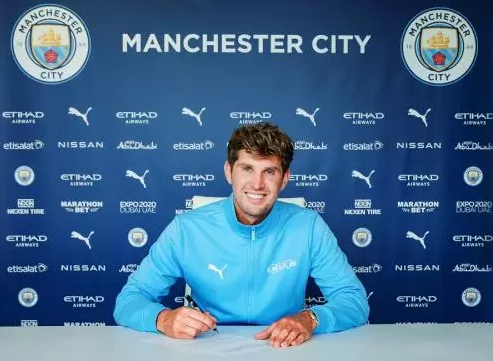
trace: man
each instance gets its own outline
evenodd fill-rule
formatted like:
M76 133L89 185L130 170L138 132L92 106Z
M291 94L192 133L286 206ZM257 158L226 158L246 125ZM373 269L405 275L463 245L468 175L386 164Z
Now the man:
M258 339L269 339L272 347L286 347L299 345L310 338L313 333L335 332L363 324L367 320L369 309L364 288L355 275L329 227L316 212L294 205L277 201L279 194L288 182L293 154L292 140L276 126L261 122L255 125L241 127L234 132L228 144L228 158L224 165L225 175L233 190L230 197L176 217L167 227L153 246L138 270L133 273L117 298L114 316L118 324L143 331L160 332L174 338L190 339L215 327L216 323L237 323L269 325L254 337ZM187 307L172 310L158 303L178 278L184 278L191 287L195 300L206 313ZM303 309L307 281L309 276L313 277L327 300L327 304L314 306L308 310Z

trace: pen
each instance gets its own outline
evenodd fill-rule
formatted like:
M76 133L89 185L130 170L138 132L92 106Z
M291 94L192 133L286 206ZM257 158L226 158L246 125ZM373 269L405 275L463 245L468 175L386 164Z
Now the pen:
M192 298L190 295L186 295L185 297L191 307L194 308L199 311L203 313L204 313L203 311L198 305ZM218 333L217 326L212 329L217 335Z

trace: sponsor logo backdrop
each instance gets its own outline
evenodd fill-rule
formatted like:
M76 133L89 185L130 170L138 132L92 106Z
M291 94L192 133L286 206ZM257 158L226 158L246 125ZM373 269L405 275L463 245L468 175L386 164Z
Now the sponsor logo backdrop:
M370 323L455 322L493 322L493 278L493 111L491 77L491 25L492 5L445 1L442 8L430 8L425 0L404 4L387 1L383 12L379 1L291 1L206 2L202 4L119 1L117 6L69 0L46 6L27 0L1 4L0 40L5 52L0 65L0 153L3 184L0 200L0 282L3 290L0 325L34 326L41 325L101 326L114 324L112 313L116 295L172 217L190 211L193 195L227 196L231 191L222 173L228 138L238 125L272 121L292 136L296 152L285 197L304 196L308 207L320 213L332 228L357 275L365 285L371 307ZM178 282L163 302L175 308L183 304L184 282ZM307 289L306 305L326 302L311 281Z

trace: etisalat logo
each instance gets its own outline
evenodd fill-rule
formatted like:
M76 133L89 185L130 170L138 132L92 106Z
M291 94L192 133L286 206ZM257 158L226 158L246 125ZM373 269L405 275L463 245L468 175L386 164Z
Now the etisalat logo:
M182 187L204 187L210 182L214 181L215 177L211 174L173 174L173 181L180 182Z
M344 215L381 215L381 209L373 208L372 205L372 200L370 199L355 199L354 202L354 208L344 209Z
M200 111L197 113L186 107L183 107L182 110L182 115L186 115L191 117L195 119L200 126L204 125L203 124L202 119L202 113L207 109L204 107L202 107Z
M369 274L380 273L378 272L382 271L382 266L378 264L374 263L373 264L365 266L366 265L354 266L352 267L354 272L357 274Z
M295 115L299 115L303 117L308 119L313 125L314 126L316 126L315 114L320 110L318 107L311 113L307 111L302 108L298 107L295 111Z
M290 182L294 183L295 188L296 187L318 187L322 184L328 180L328 176L325 174L290 174L289 179Z
M266 111L260 112L256 112L241 111L237 112L230 112L230 118L237 120L239 125L248 125L260 123L265 121L269 121L272 117L272 113Z
M27 265L13 265L7 266L7 272L10 273L42 273L48 270L48 266L42 263L37 263L39 264Z
M351 176L351 177L363 180L371 190L372 186L370 178L374 174L375 170L371 170L367 176L363 175L362 173L357 170L353 170Z
M152 119L156 119L158 117L158 113L153 111L120 111L115 113L115 118L125 120L125 125L148 125Z
M376 120L380 120L385 118L385 114L381 112L347 112L343 113L344 120L345 119L351 120L351 125L368 126L376 125Z
M18 247L39 247L39 245L44 243L44 242L48 241L48 237L46 235L34 234L11 234L6 236L6 241Z
M134 247L138 248L142 247L146 245L148 241L148 235L146 231L142 228L137 227L130 230L127 237L130 244Z
M438 209L440 205L440 201L397 201L397 207L403 211L401 212L415 214L431 213Z
M129 201L120 201L120 213L123 214L141 214L139 213L146 214L155 214L157 211L157 201Z
M28 166L22 165L24 166L20 166L15 170L14 174L14 177L17 183L22 186L27 186L33 183L35 176L33 169Z
M407 187L430 187L433 182L437 182L439 179L439 175L435 174L401 174L398 176L398 180L405 183Z
M487 125L487 121L493 119L493 113L474 113L470 112L472 113L456 113L454 114L454 118L458 120L461 120L463 125L470 126L483 126Z
M88 107L86 111L83 113L77 109L73 107L69 107L68 112L69 115L73 115L76 117L80 118L85 125L88 126L89 126L88 114L92 109L92 107Z
M191 199L186 199L185 202L185 208L183 209L175 209L175 215L182 214L183 214L193 209L193 200Z
M463 247L484 247L486 243L488 243L492 242L493 245L493 235L491 234L474 235L466 234L462 234L460 235L454 235L452 238L453 241L459 244Z
M44 215L45 213L45 209L41 208L35 208L35 200L33 199L17 199L17 208L11 208L7 209L7 214L10 215Z
M66 174L61 174L60 179L63 181L68 183L70 187L93 187L95 183L102 180L102 175L97 173L64 173Z
M42 119L45 115L43 111L4 111L1 118L10 120L10 124L22 125L27 124L36 124L38 120Z
M6 150L20 151L29 150L39 150L43 148L44 148L45 144L40 140L33 140L35 141L15 142L7 142L3 144L3 149Z
M103 201L88 201L85 200L81 201L61 201L59 205L69 213L77 213L81 214L94 213L98 211L103 208Z
M424 296L426 295L399 295L396 299L397 302L404 305L407 308L427 308L438 300L436 296L432 295Z
M460 13L451 9L438 7L425 10L415 16L410 20L403 33L401 43L401 53L405 66L414 77L425 84L436 86L443 86L452 84L463 78L470 70L474 64L477 54L477 40L475 31L471 23Z
M214 148L214 144L211 140L206 140L202 142L194 142L190 143L182 142L174 143L172 147L173 150L178 151L198 151L211 150Z
M482 170L478 167L474 166L470 166L472 167L469 167L464 171L463 178L466 184L470 186L476 186L480 184L482 182L483 178L483 174Z
M46 84L58 84L71 80L80 73L85 66L89 58L91 47L90 37L85 23L77 14L67 7L56 5L47 5L43 4L34 7L26 11L17 21L12 31L11 42L12 55L17 65L25 75L36 81Z
M150 170L145 170L143 174L141 175L139 175L132 170L128 169L130 170L126 170L126 177L132 178L140 182L140 184L144 187L142 188L147 188L146 181L145 183L145 178L149 171Z
M384 144L378 140L371 143L347 143L343 144L343 150L348 151L376 151L381 150L384 148Z
M158 144L151 141L151 143L146 144L141 141L129 140L125 140L127 141L121 141L116 148L118 150L157 150L158 148Z
M102 304L105 300L104 296L99 295L93 296L72 295L68 295L63 298L64 302L69 304L74 308L96 308L98 304Z
M465 213L469 214L472 213L491 213L492 211L493 201L476 200L478 201L456 201L456 213Z
M312 141L299 140L293 142L293 146L295 150L304 150L308 151L315 150L326 150L328 149L328 145L322 141L317 144L316 142Z

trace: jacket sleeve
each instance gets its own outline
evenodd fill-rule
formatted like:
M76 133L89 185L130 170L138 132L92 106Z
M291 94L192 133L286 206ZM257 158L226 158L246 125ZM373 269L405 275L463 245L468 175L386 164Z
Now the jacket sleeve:
M177 279L182 277L182 272L176 257L176 248L175 243L178 232L178 220L175 218L162 233L136 271L130 275L127 282L117 297L114 313L114 317L117 324L135 329L140 331L157 332L156 324L156 320L159 313L167 308L160 303L162 298L168 294L171 286L175 283Z
M314 222L312 237L310 245L310 252L312 263L310 273L327 301L325 305L316 305L311 308L317 316L319 323L314 333L327 333L340 331L363 324L367 321L369 313L369 306L367 300L366 291L349 264L345 255L341 250L333 233L318 213Z

